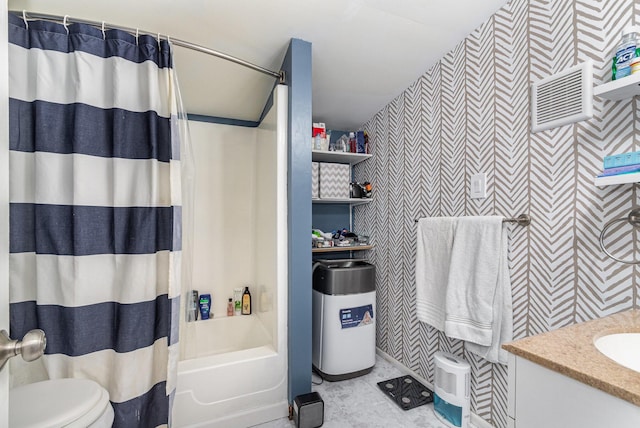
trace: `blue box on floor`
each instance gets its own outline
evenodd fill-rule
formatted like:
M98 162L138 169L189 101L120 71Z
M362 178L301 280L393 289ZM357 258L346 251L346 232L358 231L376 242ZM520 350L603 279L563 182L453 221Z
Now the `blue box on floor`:
M320 396L317 392L313 392L300 395L294 398L293 415L297 428L313 428L322 427L324 420L324 403Z

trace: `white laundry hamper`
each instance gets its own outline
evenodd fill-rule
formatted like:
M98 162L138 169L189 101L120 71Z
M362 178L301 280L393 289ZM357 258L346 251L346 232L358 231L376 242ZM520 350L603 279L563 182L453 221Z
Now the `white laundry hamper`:
M434 413L442 422L451 427L462 428L469 428L470 414L470 364L463 359L446 352L439 351L435 353L434 358L435 371L434 390Z

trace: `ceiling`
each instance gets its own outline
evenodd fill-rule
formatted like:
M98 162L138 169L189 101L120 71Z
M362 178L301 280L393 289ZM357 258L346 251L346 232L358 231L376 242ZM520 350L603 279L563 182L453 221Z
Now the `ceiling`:
M113 0L106 1L65 0L8 0L9 10L23 10L81 18L145 30L202 45L273 70L278 71L291 38L299 38L312 43L313 103L313 121L325 122L330 129L350 130L358 128L409 86L451 49L505 4L508 0L458 0L452 3L440 0ZM258 120L275 79L221 59L176 47L175 66L179 76L183 101L189 113L254 121Z

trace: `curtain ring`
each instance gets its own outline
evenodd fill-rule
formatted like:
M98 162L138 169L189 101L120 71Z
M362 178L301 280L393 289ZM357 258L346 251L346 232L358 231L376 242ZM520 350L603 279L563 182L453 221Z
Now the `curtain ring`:
M29 26L26 15L26 10L23 9L22 14L23 20L25 24L26 29L28 30Z
M135 37L136 41L136 45L139 45L139 30L137 27L136 30Z
M101 31L102 31L103 36L103 40L106 40L105 25L105 21L102 21Z
M63 21L63 25L67 33L68 36L69 34L69 30L67 24L68 15L64 15Z
M604 238L607 231L614 224L619 222L626 221L631 224L634 228L640 226L640 208L633 208L627 217L620 218L612 220L607 223L602 230L600 235L599 240L600 247L605 254L612 259L621 263L628 264L640 264L640 260L623 260L612 255L606 248L604 244Z

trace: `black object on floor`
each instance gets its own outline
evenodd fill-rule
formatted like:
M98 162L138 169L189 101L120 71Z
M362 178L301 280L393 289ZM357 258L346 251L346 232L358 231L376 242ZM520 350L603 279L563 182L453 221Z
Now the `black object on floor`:
M408 410L419 406L433 402L433 392L410 375L407 375L376 383L386 396L388 396L400 407L404 410Z
M293 411L293 418L297 428L317 428L322 426L324 422L324 402L317 391L296 396L294 400Z

